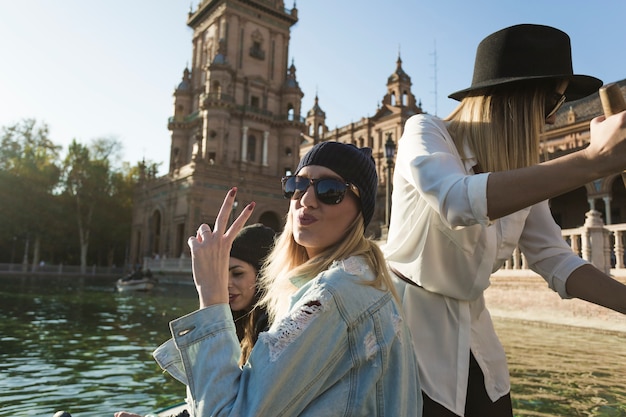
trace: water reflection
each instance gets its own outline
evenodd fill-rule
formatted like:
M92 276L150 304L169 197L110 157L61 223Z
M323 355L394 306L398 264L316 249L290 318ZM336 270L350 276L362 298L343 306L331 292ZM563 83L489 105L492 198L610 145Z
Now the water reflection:
M0 400L2 415L23 416L52 416L55 411L62 409L69 411L75 417L112 415L115 410L127 409L144 414L180 401L184 396L184 387L160 370L151 357L152 350L169 337L167 322L196 309L197 299L193 286L159 286L149 293L137 294L115 293L112 279L38 278L9 278L0 276ZM512 394L516 416L626 416L626 346L624 336L559 327L546 327L496 319L495 323L508 355L513 386Z
M162 373L151 357L151 350L168 338L167 322L194 309L197 303L194 288L185 286L163 287L151 293L123 294L113 292L113 281L93 279L87 280L48 278L2 278L0 280L0 317L3 329L0 339L0 400L4 415L28 415L51 416L56 410L65 409L77 417L109 415L123 407L145 413L180 400L184 395L184 386Z

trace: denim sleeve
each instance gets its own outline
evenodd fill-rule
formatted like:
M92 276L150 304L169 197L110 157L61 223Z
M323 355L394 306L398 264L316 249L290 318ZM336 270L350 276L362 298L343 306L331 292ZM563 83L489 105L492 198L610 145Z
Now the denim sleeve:
M289 314L280 320L266 333L262 333L247 363L240 369L237 363L240 351L228 305L214 305L171 322L172 335L180 353L188 385L194 416L256 416L260 415L283 416L297 415L323 391L331 378L343 372L340 368L345 365L347 374L351 367L350 360L341 360L348 352L347 327L329 293L321 289L312 288L292 308ZM345 404L329 404L328 407L345 407Z

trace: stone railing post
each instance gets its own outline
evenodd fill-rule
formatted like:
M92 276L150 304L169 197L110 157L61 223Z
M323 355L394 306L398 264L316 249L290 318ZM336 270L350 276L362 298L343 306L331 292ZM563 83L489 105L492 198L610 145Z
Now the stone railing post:
M608 234L610 232L604 228L604 224L602 220L600 212L596 210L591 210L586 213L586 218L584 226L584 231L582 241L582 257L593 264L598 269L608 274L610 271L610 259L607 259L606 253L610 253L610 247L606 248L609 242Z
M614 231L615 247L614 249L615 253L615 268L619 269L624 268L624 247L622 241L622 237L623 231Z

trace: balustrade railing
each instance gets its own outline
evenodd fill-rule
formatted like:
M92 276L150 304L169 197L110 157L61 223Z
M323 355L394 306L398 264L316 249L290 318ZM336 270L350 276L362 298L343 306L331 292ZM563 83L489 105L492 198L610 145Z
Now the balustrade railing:
M563 237L577 255L590 262L599 269L614 275L626 276L624 241L626 234L626 223L607 225L602 224L598 212L587 212L587 220L584 226L576 228L562 230ZM503 268L504 272L518 270L528 270L527 262L521 251L517 248L510 259L506 262Z
M576 254L607 273L614 275L626 276L625 244L626 232L626 223L621 224L603 225L600 215L596 210L586 213L587 218L584 226L576 228L562 230L562 236ZM191 260L185 257L174 259L160 259L144 258L144 269L148 268L153 271L174 272L191 272ZM513 253L510 259L506 261L502 269L503 273L515 271L528 271L529 269L525 258L518 247Z
M603 224L599 212L591 211L586 214L587 219L582 227L562 230L562 235L574 253L593 264L598 268L612 275L626 277L625 241L626 237L626 223L607 225ZM185 255L178 258L154 258L148 257L144 258L142 268L160 274L174 273L178 274L187 273L191 274L191 259ZM33 272L57 274L71 274L79 272L80 267L67 265L41 265L35 268L21 264L0 264L0 272ZM501 269L500 273L529 272L528 263L518 247ZM108 274L123 273L122 268L110 268L91 266L87 268L87 274Z

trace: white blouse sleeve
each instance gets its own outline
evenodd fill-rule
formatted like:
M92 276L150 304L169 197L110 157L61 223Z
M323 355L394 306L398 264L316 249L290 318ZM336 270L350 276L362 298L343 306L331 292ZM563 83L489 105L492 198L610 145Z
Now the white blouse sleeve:
M407 182L411 183L430 206L440 215L442 222L452 229L477 224L489 225L486 193L488 174L474 174L459 154L442 120L418 114L407 121L403 135L399 143L397 165L398 174L404 176Z
M567 244L558 225L553 220L547 201L533 205L527 219L519 243L520 248L526 257L530 269L542 276L547 282L550 288L559 293L562 298L571 298L566 289L566 281L574 270L588 263L572 251L571 247Z

